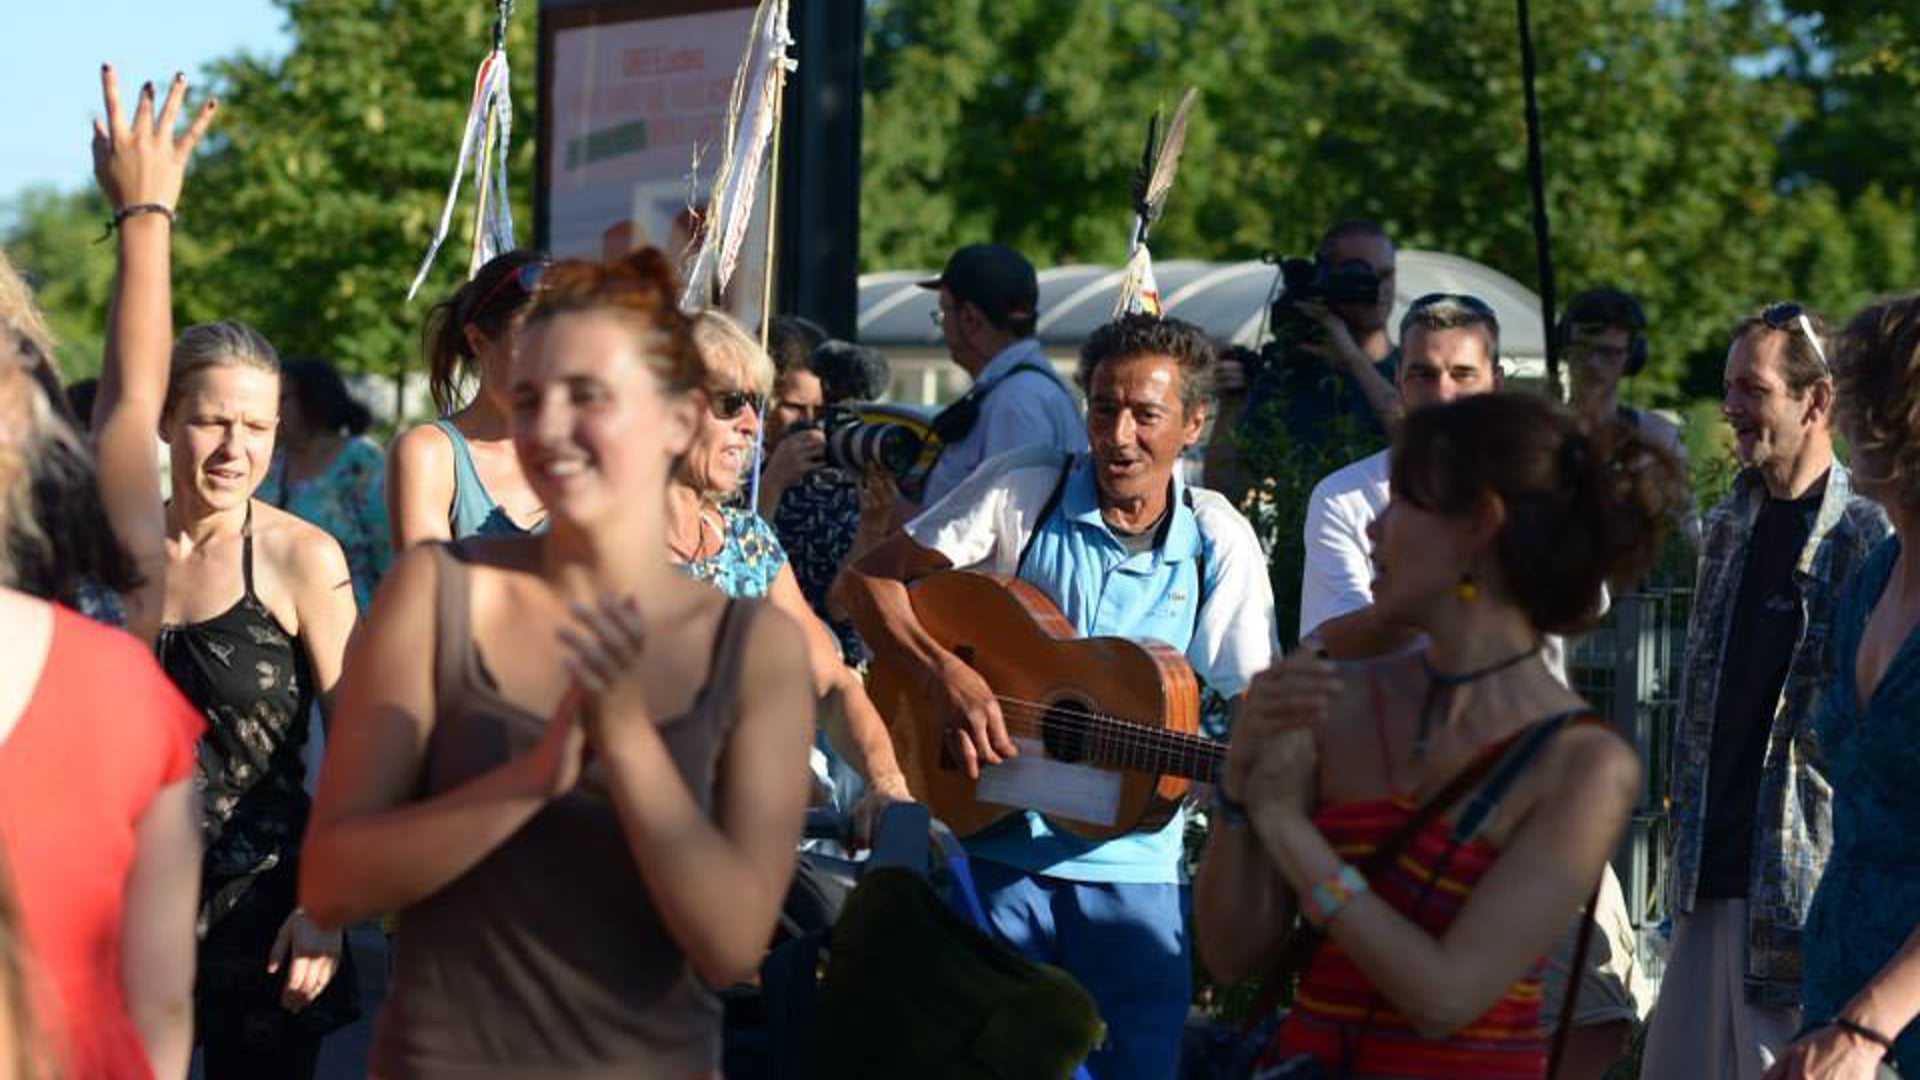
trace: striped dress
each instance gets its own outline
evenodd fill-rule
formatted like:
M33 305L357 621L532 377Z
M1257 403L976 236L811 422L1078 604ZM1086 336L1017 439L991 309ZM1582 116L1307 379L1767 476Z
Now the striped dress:
M1264 1065L1309 1052L1336 1075L1417 1080L1541 1080L1547 1065L1546 1036L1540 1025L1542 963L1537 962L1482 1017L1443 1040L1428 1040L1372 986L1334 939L1324 939L1303 974L1292 1007L1262 1059ZM1444 933L1499 852L1478 837L1449 850L1451 825L1443 818L1430 822L1407 847L1384 880L1373 882L1373 891L1435 937ZM1313 820L1344 861L1358 863L1413 815L1415 804L1403 796L1325 805L1315 812ZM1435 868L1442 873L1429 891L1425 884Z

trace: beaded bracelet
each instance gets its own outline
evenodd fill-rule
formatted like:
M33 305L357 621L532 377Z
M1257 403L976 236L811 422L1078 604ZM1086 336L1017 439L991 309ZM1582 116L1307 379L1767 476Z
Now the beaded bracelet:
M106 225L98 242L105 241L131 217L144 214L157 214L165 217L170 225L177 224L177 215L172 207L158 203L140 203L127 206L116 211Z
M1306 898L1306 916L1315 926L1325 927L1335 915L1354 899L1370 891L1370 887L1364 876L1352 864L1342 863L1337 871L1312 887Z

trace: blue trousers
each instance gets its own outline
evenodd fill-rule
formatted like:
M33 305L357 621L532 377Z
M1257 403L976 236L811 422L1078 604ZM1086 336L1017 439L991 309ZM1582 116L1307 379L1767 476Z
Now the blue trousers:
M1177 1075L1181 1042L1191 999L1191 969L1181 887L1173 884L1122 884L1077 882L1031 874L984 860L974 860L971 870L995 934L1027 957L1064 968L1092 994L1107 1025L1107 1042L1086 1061L1088 1071L1098 1080L1172 1080Z

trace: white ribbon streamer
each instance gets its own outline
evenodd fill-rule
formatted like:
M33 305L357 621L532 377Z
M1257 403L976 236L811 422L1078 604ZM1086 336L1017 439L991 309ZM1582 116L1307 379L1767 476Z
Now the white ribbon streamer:
M753 215L759 183L775 133L778 98L788 72L798 67L786 50L795 42L788 28L789 0L760 0L746 52L736 75L729 108L726 152L716 177L700 246L685 284L681 306L690 310L704 306L715 293L724 291L732 277Z
M471 277L486 262L515 246L507 180L507 160L511 143L510 67L505 48L495 48L481 63L476 75L474 92L462 132L459 156L436 232L406 295L410 302L422 286L448 234L469 160L474 164L476 201L467 275Z

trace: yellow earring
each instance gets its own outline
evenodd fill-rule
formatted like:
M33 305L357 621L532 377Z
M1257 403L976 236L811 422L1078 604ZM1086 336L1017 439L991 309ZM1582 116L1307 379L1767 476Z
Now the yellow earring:
M1456 597L1462 602L1470 604L1477 602L1478 598L1477 586L1471 573L1463 573L1455 590Z

